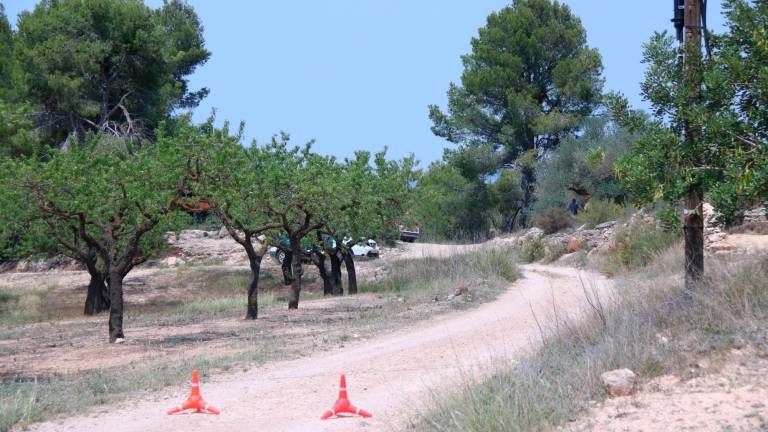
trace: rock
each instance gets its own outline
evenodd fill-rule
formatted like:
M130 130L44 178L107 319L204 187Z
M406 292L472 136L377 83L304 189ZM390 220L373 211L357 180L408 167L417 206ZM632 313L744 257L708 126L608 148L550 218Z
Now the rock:
M537 240L544 236L544 232L541 228L533 227L529 229L521 236L521 241L525 242L535 240Z
M601 375L601 380L608 394L612 397L619 397L628 396L634 393L637 389L637 377L635 373L628 369L620 369L606 372Z
M217 237L220 239L223 239L229 236L229 234L226 228L227 227L222 226L218 233Z
M766 216L766 208L762 207L763 208L757 208L749 210L744 212L743 223L757 223L766 221L768 219Z
M736 247L728 243L722 242L719 243L710 245L709 249L710 249L711 252L716 253L720 253L731 252L737 249L736 248Z
M664 336L660 334L655 334L657 342L659 345L666 346L669 344L669 339Z
M711 243L716 243L721 241L725 239L726 238L726 234L722 232L716 232L707 237L707 240Z
M606 229L614 226L617 222L617 221L613 220L615 221L610 221L599 224L595 226L595 229L600 230Z
M455 291L452 295L448 296L447 300L451 300L457 297L461 296L465 294L469 294L469 291L467 287L462 285L462 286L457 287Z
M174 267L182 265L186 264L185 263L185 261L179 258L174 256L171 256L162 261L162 265L163 264L169 267Z
M572 237L568 239L568 240L565 247L565 254L570 254L578 251L582 249L582 243L579 239L575 237Z

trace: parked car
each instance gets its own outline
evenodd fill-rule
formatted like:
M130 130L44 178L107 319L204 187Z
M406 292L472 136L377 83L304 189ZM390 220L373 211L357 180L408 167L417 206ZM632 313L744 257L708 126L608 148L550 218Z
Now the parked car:
M369 239L364 242L360 242L356 244L351 248L353 255L358 256L375 257L379 257L379 250L376 241Z
M407 227L402 224L398 226L400 234L400 240L407 242L415 242L420 236L420 227L417 226L412 228Z

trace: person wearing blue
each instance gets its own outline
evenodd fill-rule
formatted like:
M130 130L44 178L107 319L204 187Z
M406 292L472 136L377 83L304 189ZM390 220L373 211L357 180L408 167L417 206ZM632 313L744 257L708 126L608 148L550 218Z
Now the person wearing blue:
M567 208L569 212L570 212L574 215L577 215L579 207L579 206L575 198L573 198L571 202L568 206Z

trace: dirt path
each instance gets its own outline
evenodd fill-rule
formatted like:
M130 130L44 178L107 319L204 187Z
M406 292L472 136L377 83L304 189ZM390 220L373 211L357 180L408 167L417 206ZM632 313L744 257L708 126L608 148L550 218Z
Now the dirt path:
M203 397L222 410L221 416L199 415L164 416L164 411L182 401L188 391L187 385L130 403L107 413L69 418L33 426L35 431L72 431L95 430L124 431L212 431L233 430L276 431L357 431L402 430L435 388L449 388L461 382L465 375L492 371L494 365L504 359L513 359L527 351L538 337L537 319L542 322L552 315L554 298L559 313L574 313L586 307L581 280L601 291L609 289L610 283L601 276L579 272L575 269L530 265L525 267L524 277L496 300L471 311L452 313L395 333L330 352L291 361L278 362L244 373L235 373L210 382L201 382ZM339 374L346 372L351 401L375 414L373 419L347 418L319 421L320 415L331 406L336 397Z

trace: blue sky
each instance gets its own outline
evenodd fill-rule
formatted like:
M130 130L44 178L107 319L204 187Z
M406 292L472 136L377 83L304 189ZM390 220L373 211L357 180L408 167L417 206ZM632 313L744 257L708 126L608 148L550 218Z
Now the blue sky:
M450 144L432 134L426 108L430 104L445 105L448 82L458 82L462 69L460 56L470 51L470 40L484 24L487 15L512 2L491 0L328 0L324 1L208 0L190 0L204 24L206 43L213 56L191 79L192 88L207 86L212 92L195 112L195 119L203 121L215 106L218 120L246 121L246 137L263 142L282 130L288 132L297 144L315 138L317 151L342 157L349 156L357 149L378 150L388 145L392 158L414 153L424 166L430 161L441 158L443 149ZM623 92L635 106L646 107L639 95L639 83L642 79L641 46L655 30L671 30L672 0L609 1L605 0L566 0L587 30L589 45L600 49L605 67L606 89ZM34 8L35 0L1 0L12 23L20 11ZM719 0L709 2L709 27L721 32L723 23ZM162 0L146 0L146 5L158 7Z

